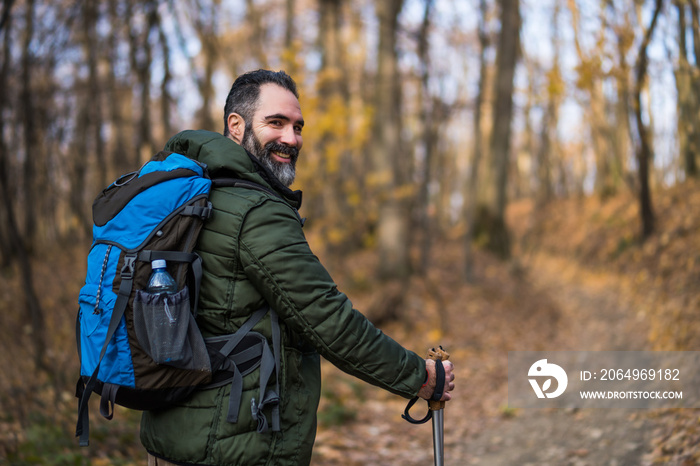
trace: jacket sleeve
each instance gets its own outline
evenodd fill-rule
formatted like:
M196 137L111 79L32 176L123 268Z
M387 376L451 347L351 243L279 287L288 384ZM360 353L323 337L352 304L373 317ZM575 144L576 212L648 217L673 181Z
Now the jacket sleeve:
M353 307L346 295L340 292L330 276L318 259L311 251L303 233L300 222L292 208L280 201L269 199L248 212L243 222L239 236L239 254L245 273L265 299L277 312L288 327L315 347L320 354L342 370L367 382L407 398L415 396L424 382L426 373L424 360L415 353L406 349L378 329Z

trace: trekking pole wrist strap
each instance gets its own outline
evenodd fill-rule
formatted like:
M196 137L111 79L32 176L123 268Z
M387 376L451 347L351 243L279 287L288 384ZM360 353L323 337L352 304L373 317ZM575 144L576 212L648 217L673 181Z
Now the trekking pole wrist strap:
M440 401L444 393L445 379L445 372L444 367L442 361L438 359L435 361L436 377L436 385L435 389L431 398L432 401Z
M436 374L436 386L432 396L431 395L431 400L428 400L429 409L427 415L422 419L418 420L412 417L409 412L419 399L418 395L410 400L407 405L404 412L401 417L410 423L415 424L424 424L432 418L433 406L437 403L439 404L444 393L445 377L445 371L441 360L435 360Z

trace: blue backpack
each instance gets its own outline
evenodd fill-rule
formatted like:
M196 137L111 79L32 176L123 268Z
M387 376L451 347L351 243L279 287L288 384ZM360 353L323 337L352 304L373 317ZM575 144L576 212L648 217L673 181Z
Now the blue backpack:
M163 408L188 397L196 390L232 383L227 421L236 423L240 402L243 376L260 367L260 396L251 409L258 420L258 432L265 432L268 427L263 407L272 412L272 430L279 430L279 381L274 391L266 386L273 372L279 373L279 328L276 314L266 307L256 311L236 333L204 339L195 321L202 269L202 259L193 251L201 228L212 212L209 194L212 186L236 186L263 191L276 195L273 191L251 182L233 179L211 180L204 165L183 155L164 151L156 155L138 171L122 176L103 191L93 203L93 242L89 253L86 281L79 295L79 308L76 324L76 336L81 369L76 391L79 403L76 433L82 446L88 446L89 422L88 402L93 391L101 395L100 412L107 419L112 419L115 404L138 410ZM178 292L172 295L152 294L145 291L151 272L151 260L166 259L168 271L178 283ZM264 336L250 330L268 311L271 315L274 352Z

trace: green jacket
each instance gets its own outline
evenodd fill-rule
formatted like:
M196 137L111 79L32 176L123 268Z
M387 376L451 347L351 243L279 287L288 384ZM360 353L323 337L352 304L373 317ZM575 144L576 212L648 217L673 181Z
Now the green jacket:
M296 209L301 204L301 193L292 191L282 185L250 155L233 141L219 134L203 131L185 131L173 137L166 145L166 150L182 153L207 165L212 177L234 177L252 181L275 190L282 198L260 191L238 187L212 189L211 199L215 211L200 235L197 251L203 258L203 275L197 321L205 337L234 333L253 312L267 303L279 314L282 344L280 379L281 431L258 434L249 403L259 390L258 369L245 377L238 423L226 423L230 386L198 391L187 401L169 409L143 412L140 441L154 455L176 463L216 465L300 465L309 463L316 430L316 412L320 396L320 354L347 373L406 398L415 396L425 379L425 360L401 346L372 325L339 290L325 269L308 247ZM270 320L268 315L253 329L270 338Z

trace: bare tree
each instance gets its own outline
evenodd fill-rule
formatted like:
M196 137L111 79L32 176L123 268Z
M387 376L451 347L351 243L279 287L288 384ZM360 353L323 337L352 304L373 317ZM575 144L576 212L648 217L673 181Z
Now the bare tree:
M689 60L689 53L687 45L688 33L686 12L688 4L692 6L691 17L693 44L697 35L697 6L693 1L681 0L675 0L678 13L678 35L679 57L678 66L675 72L677 91L678 130L679 150L686 176L691 177L699 176L696 154L700 148L700 125L697 121L699 97L697 93L697 81L699 81L700 68L697 61L699 51L693 46L695 66Z
M642 91L647 75L648 60L647 49L654 31L663 4L663 0L656 0L651 22L640 45L635 68L635 75L633 108L639 136L639 144L637 151L638 172L640 185L639 192L640 213L641 221L641 239L646 239L654 232L654 216L649 182L650 162L653 156L653 151L650 141L649 130L643 120L641 97Z
M203 76L197 80L199 91L202 101L198 114L198 127L214 131L220 124L212 118L212 104L214 97L214 89L212 79L219 53L217 24L219 20L218 14L219 8L217 2L207 2L204 6L201 1L196 1L198 14L194 15L194 24L200 41L202 45L202 51L199 56L204 63L200 66L203 70ZM249 14L253 15L254 28L259 24L259 19L253 14L254 6L248 2ZM258 44L257 40L253 43Z
M349 99L346 64L344 53L345 45L342 38L343 7L347 3L343 0L318 0L319 22L318 47L321 53L321 67L318 74L317 85L319 118L325 121L332 121L333 125L322 125L315 149L319 155L319 170L325 178L320 188L322 194L315 204L326 220L319 226L324 245L331 251L347 250L353 229L346 227L348 206L347 202L346 181L350 174L345 168L349 155L345 141L347 130L350 124Z
M37 140L34 110L34 102L32 86L33 76L33 50L31 43L34 37L35 23L35 0L28 0L25 5L24 23L25 23L22 48L21 69L22 78L21 85L21 103L24 153L23 170L23 194L25 206L24 215L24 236L29 239L30 248L36 233L37 203L35 177L36 177L38 161L36 152L37 146Z
M569 0L568 4L571 14L575 47L579 62L577 69L577 87L585 92L587 99L584 105L584 110L590 126L591 141L595 158L596 173L595 182L595 192L604 198L614 194L616 187L613 180L611 155L614 153L611 147L612 141L611 134L613 125L609 121L606 107L608 103L603 89L604 83L604 73L602 69L607 21L604 9L600 10L599 19L603 25L598 31L593 49L588 51L584 50L581 40L580 23L580 16L576 0Z
M486 54L489 46L489 38L486 28L487 5L485 0L479 0L478 34L479 40L479 76L478 87L474 107L474 117L473 132L474 142L465 205L465 217L467 228L465 238L465 275L468 281L474 281L474 261L473 246L475 226L475 214L477 206L477 193L478 175L484 149L482 127L482 108L484 104L484 95L488 71Z
M265 51L265 42L266 32L263 23L263 14L253 0L246 0L246 21L252 29L251 33L250 42L251 51L252 55L256 60L261 68L268 68L268 62L267 55Z
M130 19L130 28L129 35L131 68L136 75L139 93L139 117L135 120L136 144L136 160L133 166L139 165L141 161L146 160L155 152L155 145L153 141L153 129L151 125L151 68L153 59L152 46L149 40L151 32L155 30L158 21L157 4L156 0L149 0L141 5L130 0L127 3L127 15ZM144 24L138 24L132 20L135 6L143 9L141 12L145 20Z
M376 85L374 101L374 141L372 155L375 173L381 184L381 203L378 222L378 243L380 259L379 274L386 279L405 276L409 273L408 236L408 215L405 201L399 190L403 181L402 176L406 159L403 153L401 139L400 99L401 93L396 46L398 17L403 5L403 0L388 0L374 4L379 21L379 35Z
M418 50L420 87L418 91L422 137L422 145L424 156L422 180L419 189L418 207L420 214L419 226L417 230L421 232L420 262L418 270L423 273L428 269L433 237L433 223L430 217L430 202L429 189L432 178L432 172L437 134L436 133L436 123L432 116L436 116L436 109L439 105L438 99L430 97L429 82L430 76L429 43L429 32L431 24L431 16L434 5L434 0L425 0L423 18L417 37L418 41Z
M541 127L540 142L537 154L537 170L538 188L536 196L537 205L541 206L549 202L553 196L552 172L554 164L553 160L556 154L558 145L558 136L559 110L564 94L564 81L561 73L560 64L559 25L560 11L560 4L555 2L552 20L552 41L554 49L554 56L552 65L547 74L546 85L546 96L545 111Z
M486 239L486 247L502 259L510 258L510 243L508 230L505 221L505 209L507 201L507 183L509 168L511 144L511 126L513 107L514 74L519 52L520 13L518 0L500 0L501 14L501 28L498 41L496 61L495 94L493 112L493 126L489 145L490 151L488 186L485 186L485 198L477 213L477 222Z
M170 57L172 53L168 39L161 20L159 20L157 25L158 29L159 41L162 49L163 61L163 76L160 87L161 95L160 105L161 111L161 119L163 126L163 131L166 138L170 137L172 132L171 117L173 110L174 99L170 91L170 85L172 78Z
M0 195L2 202L3 217L6 222L9 244L17 261L20 273L20 282L31 327L35 367L39 370L50 372L45 360L46 348L46 334L44 314L35 289L31 260L27 245L32 240L27 236L22 234L19 227L10 184L9 156L10 152L5 138L4 117L0 117ZM6 110L8 98L8 88L7 84L10 67L10 46L9 31L12 20L7 6L7 17L3 16L3 27L7 28L5 32L2 67L0 69L0 110ZM26 5L25 19L33 23L35 4L30 0ZM30 67L30 63L25 63L26 51L22 58L23 62L23 78L31 77L30 71L24 70L24 66ZM25 103L26 95L22 95L21 101ZM25 30L25 34L31 35L33 28L31 32ZM25 175L27 174L25 164Z
M107 167L105 146L102 134L103 119L102 112L102 96L98 73L98 52L99 46L97 30L98 16L98 0L85 0L82 7L83 33L84 46L87 57L88 73L87 100L87 125L84 129L86 136L92 139L92 143L88 147L89 153L95 157L97 172L97 186L107 186Z

